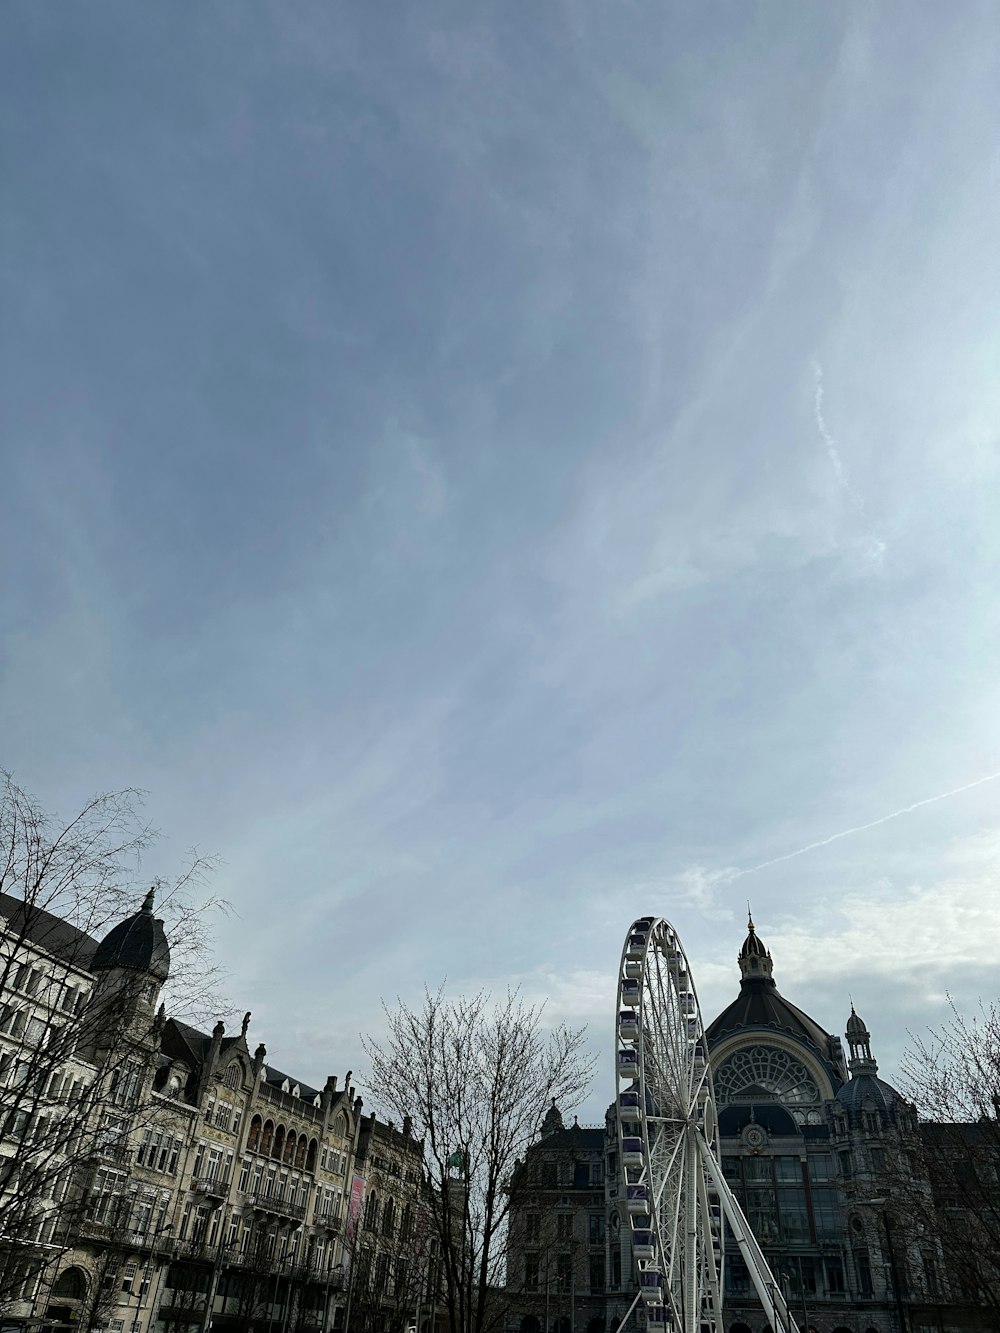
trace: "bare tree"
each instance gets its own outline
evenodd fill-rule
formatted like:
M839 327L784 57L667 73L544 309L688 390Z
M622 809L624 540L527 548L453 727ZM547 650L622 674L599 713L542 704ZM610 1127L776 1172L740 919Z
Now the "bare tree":
M902 1091L917 1105L924 1119L916 1147L898 1158L891 1168L890 1191L894 1208L905 1221L906 1234L922 1247L926 1287L936 1288L940 1279L932 1270L937 1250L944 1275L953 1287L951 1298L994 1310L1000 1307L1000 1010L995 1003L981 1006L979 1014L967 1019L952 1003L951 1016L941 1027L914 1039L902 1062Z
M95 797L67 823L54 820L6 774L0 775L0 1238L0 1305L22 1294L72 1240L76 1224L92 1213L101 1162L112 1171L125 1168L128 1141L149 1111L152 1069L162 1017L155 1012L147 975L126 970L112 981L95 980L90 970L96 941L139 906L134 879L154 835L140 817L141 795L129 790ZM197 856L175 884L161 887L174 984L199 1002L213 999L219 972L205 961L209 919L219 900L198 901L193 894L210 863Z
M422 1008L414 1010L402 1003L386 1011L389 1032L384 1041L363 1041L372 1066L371 1089L376 1101L398 1117L412 1116L414 1136L423 1139L425 1170L429 1187L429 1228L438 1246L444 1302L451 1333L489 1333L503 1322L505 1308L500 1294L504 1278L506 1224L518 1185L517 1165L535 1138L542 1118L554 1098L567 1109L580 1102L590 1083L593 1061L584 1052L584 1032L560 1025L546 1032L541 1007L528 1006L515 991L496 1004L485 993L449 1001L442 990L426 992Z
M430 1211L428 1192L422 1180L415 1181L395 1180L395 1193L385 1199L393 1205L390 1212L384 1205L377 1217L370 1217L361 1212L350 1220L344 1236L344 1250L348 1265L347 1299L350 1311L350 1333L402 1333L416 1319L421 1308L428 1310L432 1303L429 1286L432 1241L427 1224Z

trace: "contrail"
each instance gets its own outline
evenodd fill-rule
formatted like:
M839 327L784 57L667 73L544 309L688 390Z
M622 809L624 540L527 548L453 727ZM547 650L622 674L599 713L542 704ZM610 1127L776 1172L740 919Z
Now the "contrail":
M823 412L824 391L823 372L819 360L813 360L814 382L814 413L816 425L839 483L847 490L853 500L858 503L849 486L835 441L827 426Z
M1000 770L951 790L928 797L867 823L840 831L795 850L750 867L734 871L723 877L723 882L730 882L773 866L796 858L816 849L821 848L847 837L879 826L926 806L955 796L1000 778Z
M866 515L864 502L852 486L842 462L836 442L828 427L823 410L824 402L824 378L821 363L815 357L812 363L814 379L814 415L816 426L837 480L838 484L868 528L870 545L869 557L877 562L881 560L887 545L871 527Z

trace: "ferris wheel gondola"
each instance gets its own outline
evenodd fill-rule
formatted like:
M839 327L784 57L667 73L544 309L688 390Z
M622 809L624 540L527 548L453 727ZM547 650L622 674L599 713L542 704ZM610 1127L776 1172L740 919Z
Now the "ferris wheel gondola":
M776 1333L797 1333L795 1324L745 1218L722 1173L718 1155L718 1128L705 1030L688 961L677 933L665 918L638 917L626 936L619 969L616 1015L616 1105L627 1214L638 1289L637 1299L651 1333L722 1333L723 1221L724 1214Z

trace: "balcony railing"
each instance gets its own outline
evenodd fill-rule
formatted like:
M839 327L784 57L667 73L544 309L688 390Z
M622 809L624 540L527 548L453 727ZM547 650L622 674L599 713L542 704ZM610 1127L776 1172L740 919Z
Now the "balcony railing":
M99 1240L102 1246L111 1249L162 1254L170 1253L179 1243L165 1230L158 1232L132 1230L113 1219L103 1222L90 1218L83 1218L67 1229L66 1239L74 1238Z
M228 1194L230 1179L229 1174L205 1175L194 1178L191 1187L194 1192L203 1194L212 1197L221 1198Z
M304 1220L306 1213L306 1207L293 1202L288 1199L280 1199L273 1193L267 1193L262 1187L252 1188L246 1191L246 1198L255 1209L276 1214L299 1221Z

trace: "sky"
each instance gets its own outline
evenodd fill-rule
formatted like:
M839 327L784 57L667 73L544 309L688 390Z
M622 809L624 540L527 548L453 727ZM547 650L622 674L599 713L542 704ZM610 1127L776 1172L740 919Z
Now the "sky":
M234 904L216 942L232 1001L277 1065L313 1081L365 1065L358 1033L380 1030L380 1000L418 1002L423 987L521 989L551 1019L587 1025L601 1075L580 1119L598 1121L609 1098L615 984L622 938L636 914L666 915L685 941L707 1021L735 995L748 901L784 994L840 1034L853 998L890 1080L909 1037L998 994L1000 831L1000 13L995 4L656 2L400 3L7 0L0 10L0 763L49 808L68 817L94 791L139 786L161 837L139 877L176 876L192 846L220 860L211 887Z

